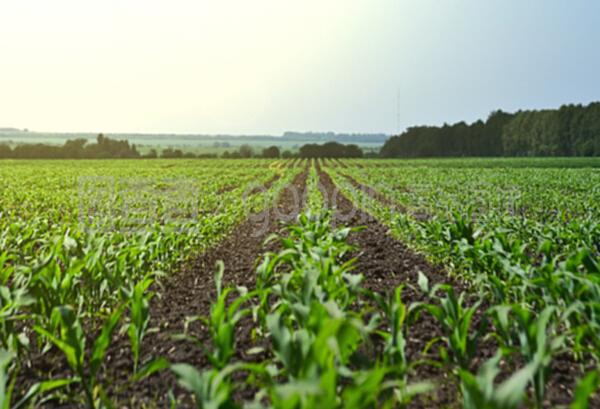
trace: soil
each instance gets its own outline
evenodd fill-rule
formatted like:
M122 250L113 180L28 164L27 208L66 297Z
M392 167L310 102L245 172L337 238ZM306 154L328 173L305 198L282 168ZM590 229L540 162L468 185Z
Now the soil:
M237 185L227 185L229 186L225 186L219 189L217 193L220 194L224 194L232 191L238 187L240 187Z

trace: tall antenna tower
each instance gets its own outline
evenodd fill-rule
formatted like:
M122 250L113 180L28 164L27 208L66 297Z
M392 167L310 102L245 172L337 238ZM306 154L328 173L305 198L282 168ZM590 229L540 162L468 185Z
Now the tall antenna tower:
M401 117L400 100L401 96L400 95L400 88L398 88L397 91L397 101L396 124L396 131L397 135L400 135L401 131L400 126L401 128Z

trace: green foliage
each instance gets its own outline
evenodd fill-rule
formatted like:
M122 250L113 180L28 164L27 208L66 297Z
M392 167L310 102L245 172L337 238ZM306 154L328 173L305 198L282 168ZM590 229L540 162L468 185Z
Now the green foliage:
M102 327L100 335L96 339L91 349L91 358L86 360L86 340L81 323L72 307L68 306L61 306L54 309L52 313L52 325L58 330L56 335L47 330L38 326L34 327L35 331L49 341L62 352L75 375L69 381L81 383L88 407L92 408L96 407L96 395L101 395L101 389L97 388L97 376L113 334L123 311L123 307L117 308L106 321Z
M307 199L307 208L311 214L315 214L321 212L323 208L324 204L323 196L320 190L319 180L319 176L315 166L311 166L309 172L307 183L308 198Z
M579 381L575 390L575 395L574 400L570 407L572 409L589 409L589 399L591 395L597 392L600 386L600 374L597 369L596 371L589 372L586 376Z
M337 142L327 142L321 145L317 144L306 144L301 146L299 150L299 158L358 158L363 157L363 151L358 145L352 144L345 145Z
M431 126L417 126L408 128L402 135L390 138L381 149L380 156L385 158L396 157L442 157L523 156L600 156L600 103L596 102L586 106L578 105L563 105L560 109L546 110L526 110L511 114L500 111L492 112L485 122L480 120L470 124L463 122L439 127Z
M194 393L198 409L230 409L238 407L233 403L232 396L232 386L228 377L230 370L208 370L200 372L192 366L185 364L177 364L170 367L177 377L180 384L186 389Z
M215 273L215 281L217 300L212 304L209 317L189 317L186 321L186 333L181 335L177 336L178 339L191 341L201 348L213 366L219 370L225 368L229 363L236 350L235 335L236 326L242 318L252 313L251 308L243 308L244 304L256 293L248 293L246 289L242 287L238 288L239 295L228 306L228 300L232 294L233 288L222 288L222 281L225 267L222 261L217 262L217 269ZM190 323L198 320L202 321L210 333L212 344L212 348L206 348L202 342L188 333L187 329Z
M435 299L435 303L428 303L422 304L416 303L412 305L412 313L422 309L426 311L436 319L442 328L444 335L442 339L447 346L440 348L440 354L442 358L458 368L463 369L469 368L472 360L477 350L477 344L481 336L485 330L485 325L481 325L478 329L472 330L474 315L479 307L480 303L476 302L468 307L465 306L464 297L464 293L457 297L451 286L443 286L439 289L446 294L443 298L434 293L430 296Z
M498 409L515 409L520 407L525 395L525 391L531 380L537 370L537 363L533 362L512 374L509 378L505 380L499 385L495 384L494 380L500 372L499 363L503 355L497 353L494 357L484 363L481 367L477 375L473 375L466 369L460 369L459 374L461 382L461 388L464 400L463 404L465 409L477 409L481 408Z
M0 199L0 393L3 407L24 407L58 396L78 405L111 407L107 387L101 381L113 336L120 324L130 340L133 365L132 383L170 367L182 386L194 394L198 407L356 408L403 407L437 387L426 380L415 378L421 365L435 365L447 380L460 386L464 407L512 408L544 405L554 357L566 355L580 366L597 366L600 361L600 225L599 173L589 169L554 169L561 160L526 162L538 167L529 169L517 161L493 162L505 169L485 169L480 161L383 162L345 161L343 173L383 194L376 199L357 189L337 170L340 163L321 162L341 189L355 203L387 225L391 232L452 273L456 287L432 281L423 273L415 273L408 283L384 293L369 291L362 286L367 271L356 271L356 248L348 243L355 229L335 224L324 206L314 162L308 176L307 209L279 240L279 251L263 254L256 268L256 290L223 286L224 265L218 264L215 276L216 297L207 317L189 317L188 324L199 320L211 341L194 333L196 326L188 325L179 339L195 342L210 364L201 370L159 357L144 363L140 355L149 327L151 301L161 279L195 251L202 251L217 242L250 213L263 209L300 169L281 162L241 161L222 167L219 162L186 164L160 160L144 162L103 162L92 166L83 162L38 163L35 169L25 162L1 169L3 194ZM69 379L44 379L25 390L15 381L32 355L60 352L73 372ZM571 407L586 408L598 387L598 372L592 370L579 380ZM413 349L415 323L426 317L440 329L420 354ZM253 321L251 337L255 347L241 352L236 341L241 321ZM496 356L483 363L474 358L482 341L499 347ZM194 188L187 199L176 196L177 186L170 178L182 178ZM250 183L272 180L275 173L283 176L268 191L256 193ZM125 176L148 178L149 188L137 193ZM79 183L76 176L111 175L114 179ZM239 389L257 391L253 402L239 402ZM94 183L101 198L77 194ZM255 363L239 362L238 358L252 355ZM183 221L173 216L174 209L185 216Z
M126 300L128 300L128 304L130 315L130 319L125 328L130 340L134 364L134 375L138 369L139 357L141 345L147 329L150 318L150 308L149 304L153 294L146 291L154 281L153 276L149 275L134 286L132 290L123 290Z
M14 384L14 377L12 382L8 373L8 368L14 359L14 355L7 351L1 348L0 353L0 408L5 409L10 408L11 397Z

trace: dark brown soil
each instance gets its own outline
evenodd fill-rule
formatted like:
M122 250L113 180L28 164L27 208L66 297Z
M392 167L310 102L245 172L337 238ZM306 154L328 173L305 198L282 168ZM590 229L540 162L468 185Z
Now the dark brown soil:
M217 193L220 194L224 194L230 192L240 186L238 185L234 185L236 184L232 185L225 186L219 189Z

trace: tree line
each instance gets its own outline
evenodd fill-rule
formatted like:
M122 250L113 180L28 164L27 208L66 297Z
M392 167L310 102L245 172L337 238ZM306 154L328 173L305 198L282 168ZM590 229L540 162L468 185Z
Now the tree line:
M480 120L470 124L459 122L452 125L445 124L441 127L429 126L420 126L408 128L403 134L391 138L385 143L380 152L380 157L502 156L600 156L600 101L586 105L564 105L557 109L519 111L515 113L508 113L501 111L493 111L485 122Z
M351 144L346 145L336 142L328 142L323 144L306 144L301 146L298 152L294 152L287 150L281 151L277 146L273 146L263 149L261 153L255 154L253 148L248 145L244 145L240 146L239 150L231 152L226 151L222 156L224 158L249 158L253 157L274 158L356 158L363 157L363 152L357 145Z
M178 149L166 148L159 154L156 149L151 149L145 154L141 154L138 150L135 144L131 144L126 140L117 140L106 137L102 134L99 134L95 143L88 143L88 140L83 138L68 140L62 145L53 145L40 143L32 144L22 144L18 145L13 148L6 144L0 144L0 159L120 159L143 158L187 158L210 157L217 157L217 154L202 154L198 155Z
M87 139L80 138L66 141L63 145L52 145L39 143L35 144L24 144L18 145L13 148L6 144L0 144L0 159L105 159L144 158L148 159L157 158L218 158L216 153L195 154L191 152L185 152L180 149L166 148L160 153L155 149L151 149L145 154L140 153L135 144L131 144L126 140L114 140L101 134L97 136L96 143L88 143ZM273 158L290 158L299 157L306 158L329 157L362 157L364 152L356 145L345 145L335 142L330 142L322 145L314 144L303 145L297 153L287 150L281 152L278 146L272 146L256 151L249 145L242 145L236 150L223 152L221 158L250 158L254 157Z
M88 143L88 140L83 138L68 140L61 146L38 143L34 144L24 144L18 145L12 150L8 144L0 144L0 158L27 159L36 159L40 158L49 159L56 159L67 158L78 159L123 158L137 158L141 157L135 145L130 145L128 141L111 139L101 134L97 136L96 143Z
M321 145L317 144L306 144L299 148L299 157L304 158L358 158L363 157L363 152L356 144L350 144L346 145L336 142L328 142Z

